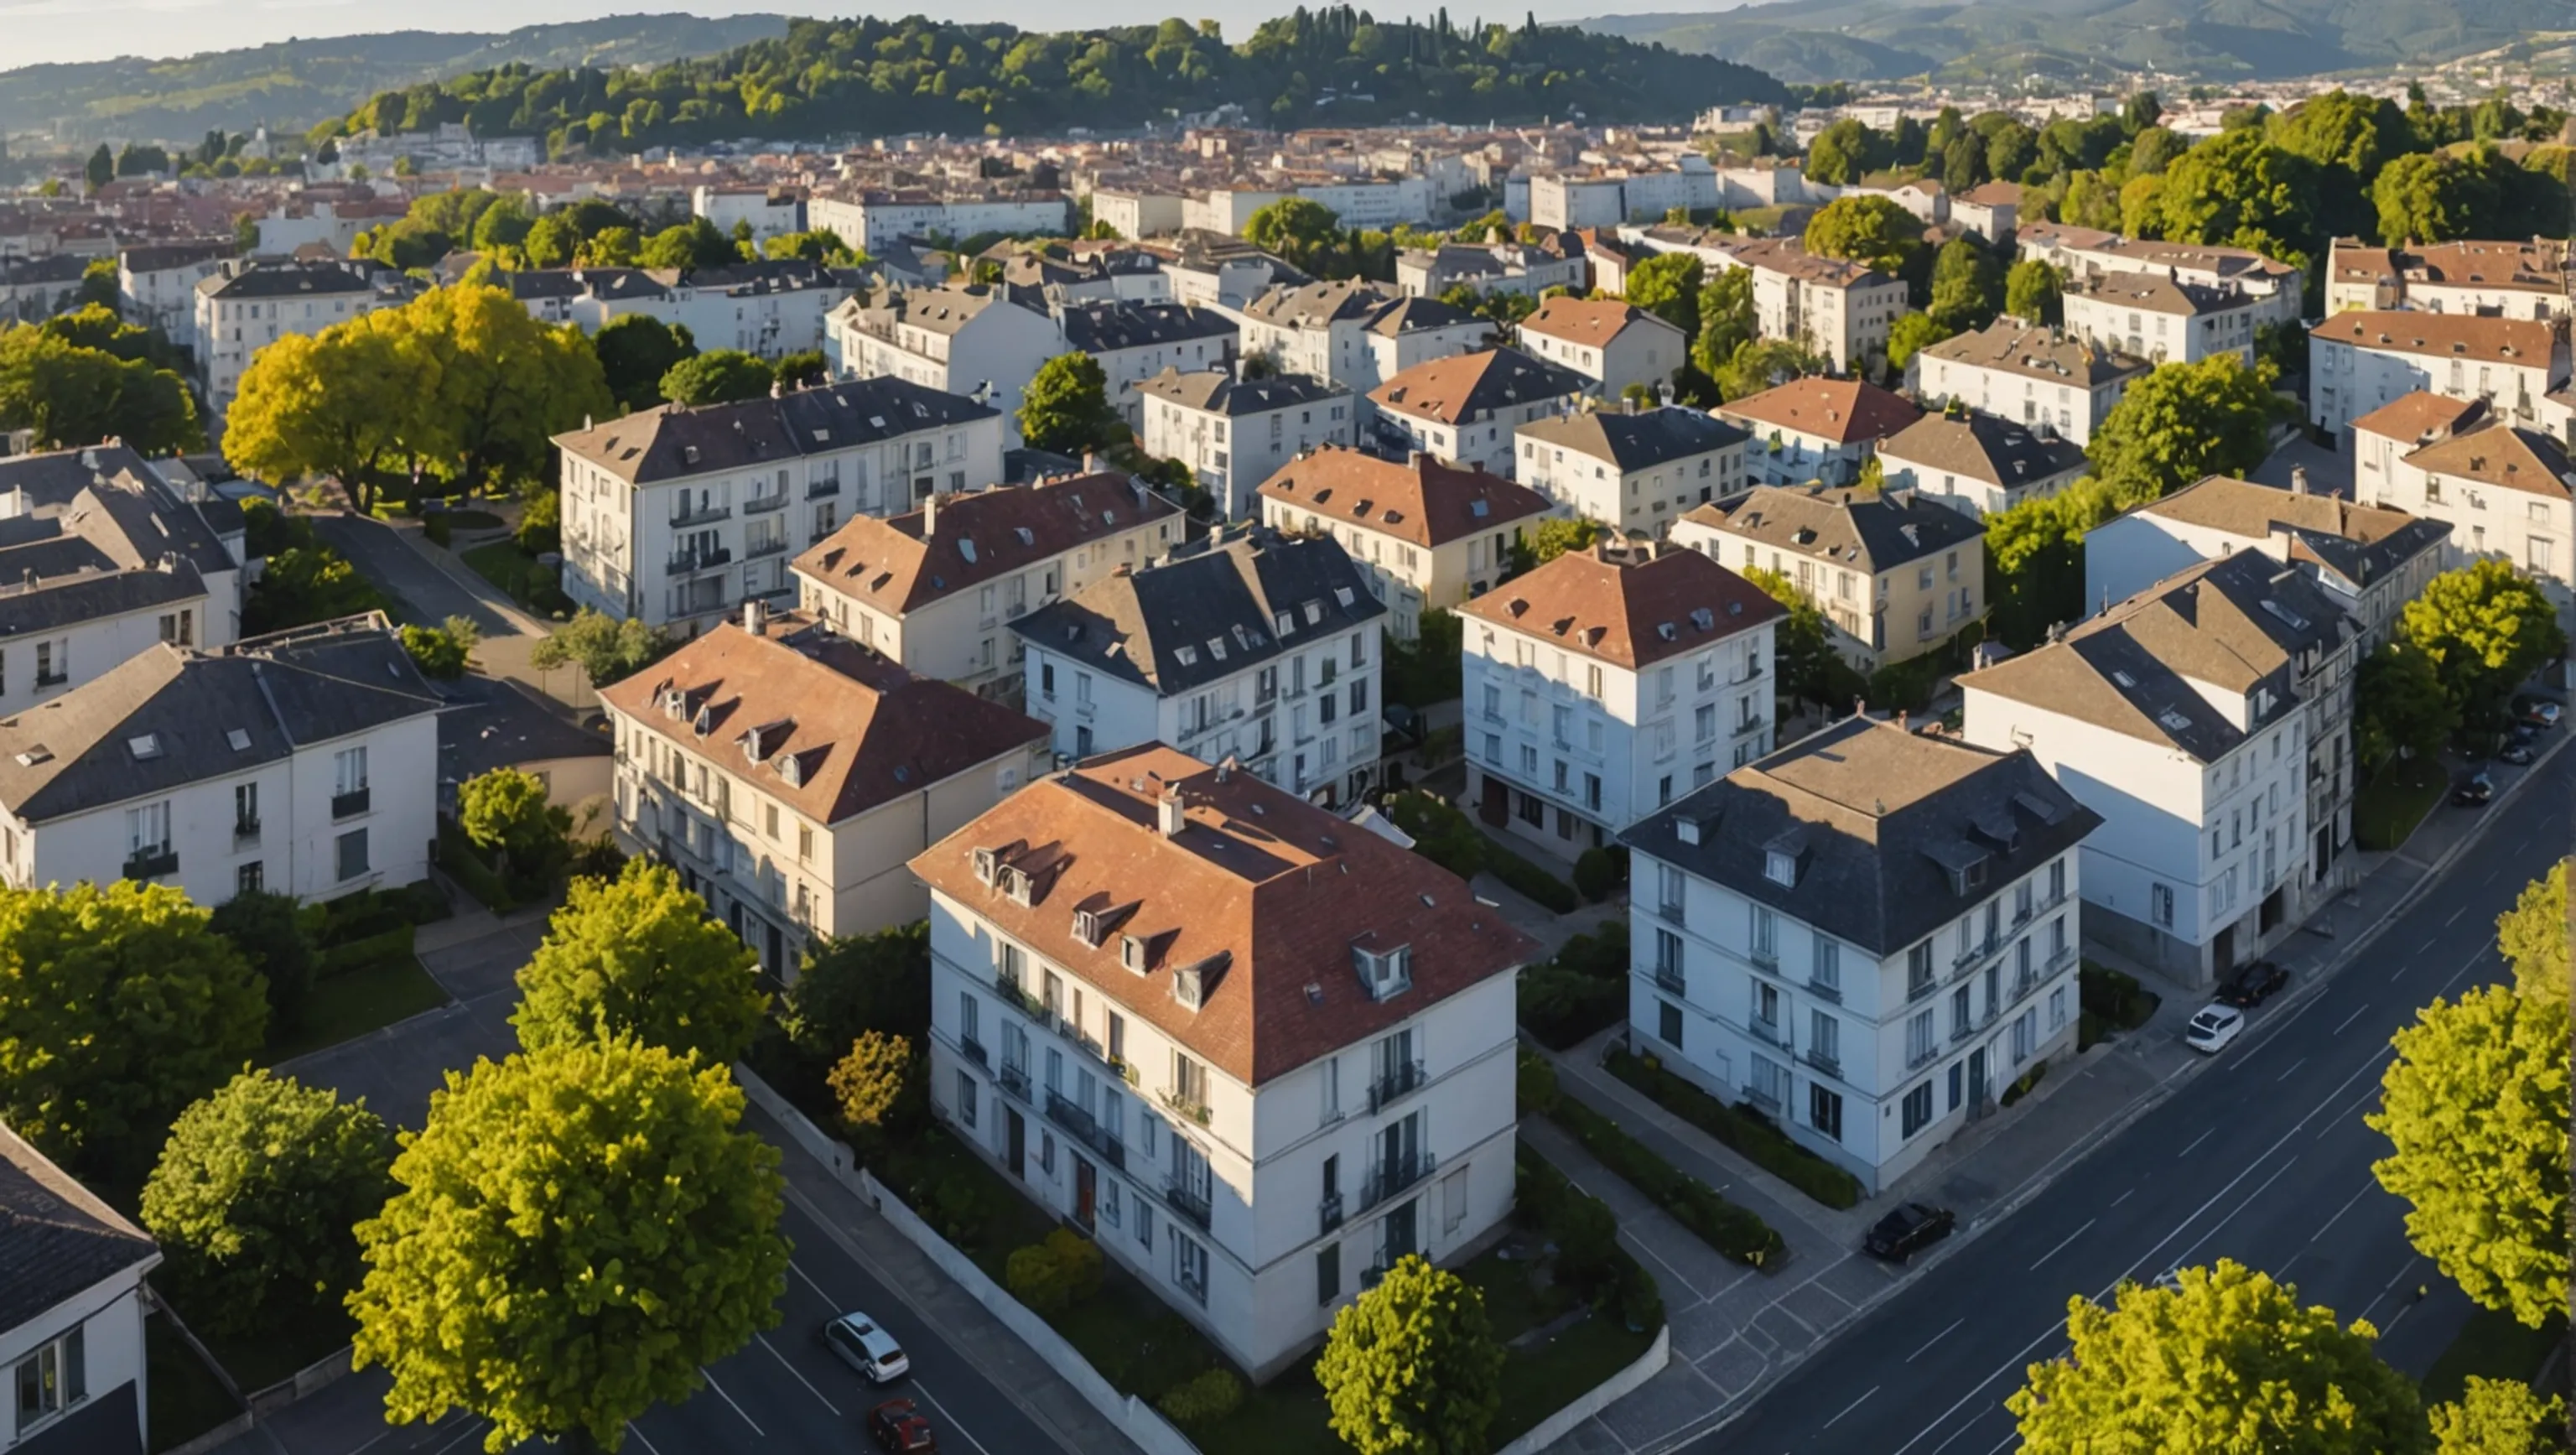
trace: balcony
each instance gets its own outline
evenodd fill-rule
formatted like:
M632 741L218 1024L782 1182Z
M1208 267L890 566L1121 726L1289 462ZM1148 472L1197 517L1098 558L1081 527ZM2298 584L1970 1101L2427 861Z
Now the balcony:
M990 1062L988 1050L981 1042L970 1036L960 1037L960 1048L963 1054L980 1066L990 1068Z
M1658 964L1653 971L1653 982L1658 989L1678 997L1687 997L1687 987L1685 977L1679 969Z
M1734 736L1741 737L1760 731L1767 725L1767 719L1759 714L1738 721L1734 727Z
M335 794L331 800L331 815L334 820L344 819L369 812L371 805L371 790L363 786L352 790Z
M1424 1062L1416 1060L1400 1064L1371 1081L1368 1092L1369 1109L1373 1114L1428 1083Z
M1356 1211L1364 1213L1430 1177L1436 1169L1436 1157L1428 1152L1417 1152L1405 1157L1381 1159L1370 1167L1362 1189Z
M1950 1035L1950 1041L1954 1044L1967 1040L1978 1028L1977 1024L1963 1018L1954 1023Z
M1839 1078L1841 1073L1838 1058L1821 1052L1811 1047L1801 1054L1800 1059L1809 1066L1829 1076Z
M237 819L233 833L236 845L256 843L261 835L261 821L256 817Z
M1050 1090L1046 1095L1044 1112L1048 1120L1064 1130L1115 1170L1125 1171L1124 1145L1101 1126L1094 1115Z
M1032 1088L1026 1067L1005 1063L997 1074L997 1083L1005 1093L1025 1104L1033 1103Z
M1177 1281L1182 1290L1191 1296L1195 1302L1203 1307L1208 1297L1204 1273L1195 1273L1184 1271L1177 1276Z
M841 483L836 477L809 482L805 493L808 500L837 496L841 490Z
M1954 958L1952 969L1956 972L1968 969L1997 952L2001 947L2001 939L1996 936L1988 936L1963 947Z
M781 510L788 504L789 498L787 492L781 491L772 494L747 498L743 504L743 511L746 516Z
M1212 1208L1209 1194L1188 1188L1176 1181L1166 1180L1163 1187L1163 1196L1166 1203L1174 1212L1190 1221L1203 1231L1211 1230Z
M1932 977L1927 976L1909 984L1906 997L1908 1004L1928 998L1940 988L1940 982Z
M744 553L746 559L756 559L783 552L787 549L789 542L782 532L770 538L748 543Z
M1163 1105L1174 1112L1202 1126L1208 1125L1211 1119L1211 1110L1205 1102L1175 1091L1165 1091L1158 1096Z
M1055 1017L1042 1001L1013 978L1003 977L996 980L996 991L999 998L1042 1026L1052 1026Z
M719 546L703 550L693 549L674 550L666 559L666 570L672 576L719 568L732 560L731 548Z
M1839 1004L1842 1000L1842 993L1838 983L1829 983L1811 976L1806 983L1809 991L1818 997L1832 1003Z
M123 866L123 876L130 880L150 880L177 872L179 861L176 850L166 845L138 849L130 854Z
M1319 1201L1319 1235L1328 1234L1341 1226L1344 1221L1343 1197L1337 1192L1326 1196Z
M35 683L40 689L64 685L69 681L68 671L40 671L36 674Z
M1777 1021L1754 1018L1747 1021L1748 1029L1753 1036L1770 1044L1785 1049L1789 1047L1789 1037L1784 1027Z
M692 508L683 503L668 519L674 530L729 519L732 512L729 504L710 504Z
M1684 902L1661 902L1656 909L1659 917L1677 927L1686 927Z
M1776 973L1779 965L1778 954L1776 945L1755 945L1748 950L1747 955L1748 960L1758 967Z

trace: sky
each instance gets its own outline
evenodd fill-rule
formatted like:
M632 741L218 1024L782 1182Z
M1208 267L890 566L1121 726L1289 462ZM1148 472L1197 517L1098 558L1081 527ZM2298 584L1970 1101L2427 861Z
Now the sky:
M504 31L530 24L568 21L646 8L493 0L452 0L431 12L376 0L0 0L0 71L38 63L92 61L123 55L165 57L254 46L299 37L333 36L401 29ZM933 7L916 2L875 10L885 15L922 12L962 21L1003 21L1027 27L1150 23L1174 14L1218 19L1231 40L1243 37L1262 19L1294 8L1294 0L1100 0L1072 9L1026 0L952 0ZM1459 0L1452 18L1462 23L1474 15L1499 20L1533 8L1541 20L1574 20L1600 13L1601 7L1576 0L1503 0L1488 14L1471 0ZM865 13L853 5L800 4L688 5L701 16L765 12L801 15ZM1711 10L1731 8L1720 0L1632 0L1631 10ZM1438 6L1398 2L1365 7L1384 17L1432 13Z

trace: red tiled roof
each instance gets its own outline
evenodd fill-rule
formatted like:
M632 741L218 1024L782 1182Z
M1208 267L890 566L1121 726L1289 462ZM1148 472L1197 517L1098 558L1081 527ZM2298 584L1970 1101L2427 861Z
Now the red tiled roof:
M1003 486L936 497L935 513L923 509L888 519L857 516L795 559L792 569L831 590L891 612L905 612L1100 539L1167 517L1177 525L1170 544L1179 544L1188 531L1177 506L1118 472L1099 472L1031 486Z
M1899 395L1862 381L1807 376L1720 407L1721 415L1843 443L1883 439L1920 419L1922 410Z
M1640 320L1659 321L1656 316L1623 301L1585 299L1561 296L1546 300L1520 327L1523 332L1594 346L1605 346L1633 322Z
M2354 431L2387 437L2413 444L2447 434L2486 411L2482 400L2459 400L2418 389L2353 421Z
M1426 455L1409 464L1382 460L1347 447L1328 447L1285 465L1259 487L1259 495L1338 521L1344 521L1427 548L1485 532L1509 529L1513 523L1546 514L1551 502L1537 492L1479 468L1463 467Z
M1543 638L1553 637L1571 651L1633 670L1711 645L1786 614L1773 597L1708 557L1688 549L1606 546L1566 553L1462 605L1462 614ZM1706 611L1706 626L1693 613Z
M2559 331L2547 322L2426 312L2355 310L2335 315L2314 325L2311 337L2328 342L2378 351L2437 357L2460 357L2547 369Z

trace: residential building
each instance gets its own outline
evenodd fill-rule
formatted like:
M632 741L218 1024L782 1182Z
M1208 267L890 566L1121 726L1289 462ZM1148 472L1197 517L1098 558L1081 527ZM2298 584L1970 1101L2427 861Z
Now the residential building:
M2071 1055L2078 1035L2082 844L2104 820L2058 785L2027 750L1995 751L1895 722L1855 715L1702 786L1622 835L1632 857L1630 1045L1720 1099L1755 1106L1800 1145L1853 1174L1870 1194L1885 1191L1961 1130L1992 1112L2003 1089L2041 1063Z
M690 190L691 213L731 237L738 226L747 225L756 242L801 230L804 200L790 190L758 186L729 186L701 185Z
M2208 287L2147 273L2110 273L2069 280L2060 297L2067 331L2093 348L2123 352L2152 364L2194 363L2219 354L2233 354L2250 367L2260 315L2256 298L2233 288Z
M1877 452L1885 488L1909 490L1977 518L2005 511L2031 498L2052 495L2090 471L2082 446L2051 428L2026 425L1968 408L1929 413L1878 443Z
M2404 428L2391 422L2366 433L2356 424L2355 436L2364 464L2387 460L2385 470L2360 474L2376 490L2371 502L2450 525L2444 568L2486 559L2501 560L2536 583L2558 607L2562 629L2576 624L2576 473L2576 461L2556 438L2498 416L2494 410L2473 405L2465 418L2424 432L2407 450L2379 431ZM2393 414L2393 409L2376 412L2365 423Z
M829 536L847 518L901 514L934 493L960 491L1003 478L1000 415L987 405L899 379L869 377L712 406L662 405L555 438L562 455L563 590L579 605L689 634L713 623L749 597L786 602L798 588L787 567L792 554Z
M2023 190L2020 184L2004 181L1991 181L1950 199L1949 219L1964 232L1978 237L1990 245L2001 245L2010 241L2017 229Z
M1674 209L1705 211L1719 207L1721 189L1716 171L1704 157L1685 151L1671 167L1621 167L1593 173L1541 173L1529 178L1528 220L1541 227L1562 231L1591 227L1612 227L1635 218L1658 219Z
M1247 358L1266 358L1277 372L1301 374L1363 393L1409 369L1485 347L1495 330L1487 320L1431 298L1404 299L1386 293L1362 279L1335 282L1274 285L1243 307L1241 348Z
M1734 251L1740 265L1752 269L1757 329L1761 337L1794 341L1827 359L1836 371L1850 373L1884 357L1893 321L1909 310L1906 283L1859 263L1809 254L1798 239L1750 243Z
M1934 409L1953 401L2034 430L2043 426L2077 445L2086 444L2134 382L2153 367L2143 359L2096 346L2059 328L2031 325L2004 316L1983 329L1960 334L1920 350L1908 367L1919 400Z
M1660 536L1678 515L1692 506L1732 496L1747 488L1746 461L1750 436L1742 429L1701 410L1669 406L1639 410L1632 403L1537 421L1519 427L1516 477L1570 515L1601 522L1627 535Z
M1533 356L1590 380L1595 393L1614 398L1633 385L1652 390L1669 384L1675 372L1688 362L1689 340L1678 327L1645 310L1618 300L1591 300L1562 295L1545 300L1517 329L1518 345Z
M928 894L904 869L915 854L989 810L1049 767L1044 726L1001 704L911 672L796 614L771 616L756 602L649 668L599 693L617 750L614 827L631 848L670 863L775 977L792 983L805 948L819 938L864 935L917 920L929 910Z
M213 653L159 643L81 687L0 721L0 881L16 888L125 879L170 883L199 905L217 905L246 890L270 890L318 901L373 887L400 887L425 878L436 833L437 717L442 705L381 613L243 640Z
M1279 258L1231 235L1201 231L1184 233L1172 243L1158 247L1175 302L1224 309L1244 319L1248 336L1252 324L1246 315L1251 305L1273 287L1296 288L1314 281ZM1245 352L1259 351L1247 335Z
M360 261L310 262L232 259L218 272L197 283L193 307L199 390L209 437L217 437L244 373L258 350L284 334L316 334L335 324L406 301L409 293L395 282L380 283L373 264Z
M1438 865L1254 777L1156 743L1101 757L1033 784L912 861L932 898L929 1098L937 1116L1051 1216L1065 1219L1258 1379L1290 1366L1327 1331L1337 1311L1410 1253L1447 1266L1475 1253L1503 1229L1514 1189L1515 973L1539 948Z
M1403 249L1396 258L1397 291L1408 297L1439 297L1462 285L1481 296L1499 294L1536 297L1552 286L1580 290L1584 285L1585 262L1579 242L1559 233L1556 247L1517 243L1443 243L1433 249ZM1577 243L1569 252L1563 244Z
M1290 460L1318 449L1355 446L1359 440L1359 402L1348 388L1298 373L1239 379L1233 370L1215 369L1183 373L1171 369L1134 387L1142 403L1141 446L1149 457L1180 460L1190 468L1194 483L1214 496L1222 518L1240 521L1258 513L1257 488Z
M1106 223L1120 238L1137 239L1160 237L1179 232L1184 224L1184 199L1178 194L1135 189L1094 189L1089 198L1095 223Z
M1263 524L1280 532L1318 534L1338 540L1389 611L1387 630L1399 640L1416 640L1423 611L1455 609L1472 596L1484 593L1509 570L1511 547L1552 511L1547 497L1485 470L1457 466L1417 452L1402 464L1338 446L1298 456L1259 485Z
M825 348L827 316L852 294L852 277L801 258L757 260L711 269L580 268L572 271L581 291L567 305L568 318L592 334L621 317L641 314L690 331L700 350L732 348L769 360Z
M160 328L171 344L184 350L196 347L196 285L217 273L235 250L230 238L127 247L118 253L118 300L123 320L140 326Z
M1762 486L1732 501L1699 506L1673 523L1671 542L1741 572L1762 569L1785 578L1825 615L1834 649L1859 672L1867 673L1938 649L1984 617L1985 554L1983 528L1978 519L1909 490Z
M1786 613L1770 596L1704 555L1640 542L1567 552L1463 605L1462 675L1469 799L1484 822L1565 858L1609 842L1636 820L1770 750L1773 744L1775 626Z
M1031 714L1052 725L1055 752L1072 760L1160 741L1217 761L1232 758L1263 779L1325 806L1350 805L1378 780L1383 702L1379 636L1386 607L1340 543L1323 537L1286 537L1258 525L1187 543L1155 563L1113 575L1010 624L1024 645L1024 700Z
M1119 302L1166 305L1174 303L1171 281L1156 253L1124 244L1089 241L1073 243L1049 242L1035 246L1003 242L985 255L1002 254L1002 282L1017 288L1035 288L1066 302Z
M2528 240L2498 241L2462 240L2397 248L2371 246L2351 237L2334 239L2326 288L2326 314L2349 311L2409 310L2543 321L2564 317L2574 311L2567 241L2537 237Z
M1510 478L1516 464L1515 433L1520 426L1575 410L1588 388L1582 377L1506 346L1417 365L1393 376L1369 392L1378 444L1391 451L1422 451Z
M1058 192L935 195L925 191L862 190L853 192L818 192L805 200L805 226L834 232L851 247L872 252L908 237L970 238L986 232L1058 237L1070 232L1071 209L1068 199Z
M2071 278L2147 273L2201 288L2232 289L2255 300L2255 323L2285 326L2300 323L2303 273L2297 266L2274 260L2247 249L2140 238L2033 219L2018 221L2013 238L2019 258L2047 261Z
M1119 410L1130 430L1142 428L1145 402L1136 387L1168 369L1191 373L1233 368L1239 345L1239 324L1220 311L1173 303L1145 304L1116 301L1057 304L1055 318L1067 349L1089 355L1102 365L1110 404Z
M2539 418L2542 398L2570 382L2567 320L2538 321L2406 311L2352 311L2329 316L2310 331L2309 422L2338 441L2353 420L2420 390L2459 400L2484 399L2496 414L2526 425Z
M16 1271L0 1304L0 1357L15 1391L6 1447L14 1455L137 1455L153 1448L144 1319L151 1297L143 1283L162 1257L151 1237L9 1128L0 1125L0 1241Z
M886 518L858 515L793 560L801 608L839 633L922 676L953 682L985 696L1016 701L1021 687L1020 641L1007 624L1121 569L1138 569L1175 547L1188 533L1188 520L1172 502L1118 471L1099 471L1044 480L1040 483L925 496L914 511Z
M1881 441L1920 420L1924 411L1901 396L1863 381L1807 376L1720 406L1718 417L1747 431L1753 440L1748 469L1754 484L1795 485L1814 479L1828 485L1854 484Z
M1019 443L1016 415L1023 391L1047 361L1066 351L1062 331L1028 291L985 285L954 285L906 292L888 289L851 297L834 308L826 320L825 360L834 378L894 377L931 390L970 396L998 410L1008 442Z
M2105 820L2082 850L2083 931L2087 939L2196 993L2297 927L2318 888L2310 837L2342 838L2343 826L2313 824L2306 815L2313 746L2348 736L2355 629L2343 611L2303 572L2250 550L2192 566L2029 651L1961 677L1967 740L2002 752L2026 747L2061 785Z

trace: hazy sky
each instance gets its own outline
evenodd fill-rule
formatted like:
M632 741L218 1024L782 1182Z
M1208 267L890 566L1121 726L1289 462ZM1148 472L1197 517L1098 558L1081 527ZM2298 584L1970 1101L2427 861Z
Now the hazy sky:
M44 62L91 61L122 55L161 57L250 46L288 39L410 29L497 31L631 10L609 5L513 0L457 0L433 10L366 0L0 0L0 70ZM1219 19L1231 39L1239 39L1264 17L1294 9L1294 0L1102 0L1078 7L1049 6L1034 0L955 0L933 8L919 3L870 7L791 2L671 6L706 15L760 12L814 15L868 13L895 15L936 9L944 18L968 21L1004 21L1033 28L1153 22L1172 14ZM1453 6L1453 20L1518 18L1532 0L1508 0L1488 11L1469 0ZM1577 0L1541 0L1533 7L1542 20L1577 19L1602 10ZM1645 0L1619 7L1630 11L1730 9L1725 0ZM1434 3L1368 5L1382 17L1435 11Z

